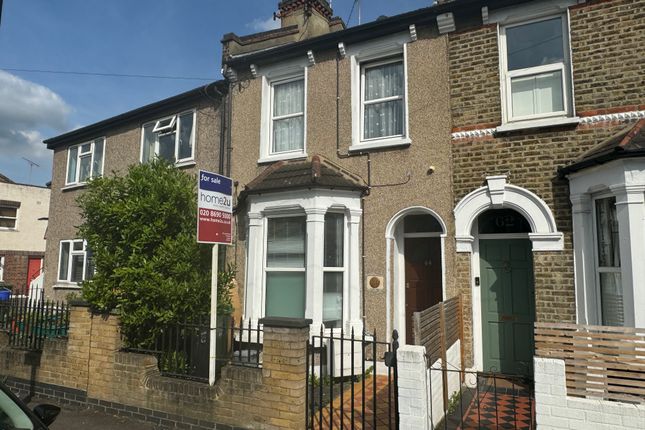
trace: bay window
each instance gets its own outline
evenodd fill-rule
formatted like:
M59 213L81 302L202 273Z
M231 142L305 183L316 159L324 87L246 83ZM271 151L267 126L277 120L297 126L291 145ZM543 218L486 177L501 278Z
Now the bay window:
M142 138L141 161L143 164L149 162L156 157L169 161L171 163L180 163L191 162L194 158L195 120L195 111L188 111L163 118L143 125L142 130Z
M66 185L82 184L91 178L97 177L103 174L103 167L105 138L101 137L82 144L71 146L68 149L68 155L66 181Z
M305 317L306 283L306 253L305 248L306 224L304 215L303 216L288 217L268 218L267 225L265 278L266 285L265 316L271 316L301 318Z
M87 248L87 242L81 239L76 240L64 240L60 242L59 259L58 282L77 283L91 278L94 272L94 268L91 255L91 251Z
M600 313L603 325L620 326L624 325L623 291L621 279L621 268L618 221L616 211L616 197L611 197L595 199L596 247L596 274L599 288L600 306Z
M566 16L563 15L500 27L500 37L501 73L503 93L503 104L506 122L568 116L571 112L569 43L568 38L568 26Z
M329 212L325 215L324 228L324 251L323 284L323 322L326 328L337 328L341 327L343 319L343 289L345 265L344 260L344 238L345 234L344 227L344 214L340 213Z

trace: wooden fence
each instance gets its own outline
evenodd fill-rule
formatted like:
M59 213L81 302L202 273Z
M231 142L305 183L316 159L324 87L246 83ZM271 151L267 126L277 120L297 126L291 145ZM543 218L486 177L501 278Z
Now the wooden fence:
M446 301L437 304L423 311L413 313L414 337L414 344L425 346L426 350L428 367L432 366L437 360L441 359L441 366L443 370L443 389L444 405L448 405L447 364L447 350L460 339L460 354L461 378L463 383L464 372L464 346L463 305L462 296L458 295Z
M630 402L645 404L645 328L632 328L550 323L535 323L536 355L540 357L561 359L565 361L567 394L570 396Z

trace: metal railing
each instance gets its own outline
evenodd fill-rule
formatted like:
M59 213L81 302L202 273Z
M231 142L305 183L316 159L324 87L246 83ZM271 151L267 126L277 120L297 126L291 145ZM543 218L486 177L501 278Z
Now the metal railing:
M446 369L430 367L430 412L431 420L434 429L504 429L531 430L536 428L535 419L535 405L533 387L533 381L528 377L517 375L509 375L496 373L463 371L459 369ZM435 396L435 391L443 388L434 386L431 381L436 381L440 378L447 378L452 380L449 402L439 401L442 396Z
M394 330L391 343L378 341L375 335L369 335L364 332L357 335L353 330L348 333L342 329L330 329L326 331L321 327L320 333L311 337L307 344L307 357L306 424L308 429L336 429L373 428L398 429L398 404L396 354L398 346L398 333Z
M216 372L218 376L221 368L227 364L257 367L261 366L262 336L262 326L258 325L254 326L241 320L238 326L232 318L220 318L216 329L211 329L208 315L176 323L164 325L155 338L150 344L137 347L125 347L125 351L150 354L157 356L159 370L163 376L207 382L209 378L209 366L210 336L211 330L217 330L217 361ZM127 346L129 340L124 339Z
M69 306L61 301L51 301L12 297L8 300L0 301L0 329L9 334L9 345L14 348L38 351L42 350L44 340L48 338L66 337L69 329Z

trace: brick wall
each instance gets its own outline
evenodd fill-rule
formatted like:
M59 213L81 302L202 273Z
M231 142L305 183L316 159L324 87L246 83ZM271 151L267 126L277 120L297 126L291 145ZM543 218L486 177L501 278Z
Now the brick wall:
M635 110L645 108L644 90L645 86L645 61L643 55L643 47L645 43L645 0L618 0L616 1L594 1L571 8L570 15L571 44L576 108L579 113L595 114L598 110L603 111L614 108Z
M160 376L155 356L120 351L121 344L118 315L95 315L85 307L71 306L69 339L46 340L42 353L14 350L9 348L6 334L0 333L0 372L10 377L9 385L22 394L30 392L42 397L51 397L63 402L89 406L112 414L126 416L149 422L164 428L209 429L253 428L268 429L301 429L305 426L306 354L306 341L309 336L309 322L303 321L284 328L285 322L264 321L263 368L224 366L222 376L215 386Z
M0 250L0 256L5 256L5 262L3 274L3 281L4 283L13 287L14 291L25 288L27 284L28 270L28 263L29 257L41 258L45 255L42 253L37 253L26 251L4 251Z
M499 83L497 30L496 25L489 25L475 30L449 35L449 54L450 76L451 107L453 126L453 130L465 130L474 128L491 127L499 124L501 116L501 104Z
M536 421L539 428L546 428L556 430L567 429L604 430L641 429L645 428L645 405L586 399L567 396L565 373L565 364L563 360L535 357L535 397Z

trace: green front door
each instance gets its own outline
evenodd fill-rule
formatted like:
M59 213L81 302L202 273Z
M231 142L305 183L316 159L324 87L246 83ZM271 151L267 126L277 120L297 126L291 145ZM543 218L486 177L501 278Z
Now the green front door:
M483 357L484 371L528 375L532 374L532 368L534 348L533 325L535 318L534 293L531 242L527 239L481 239L480 243L480 263L483 337Z

